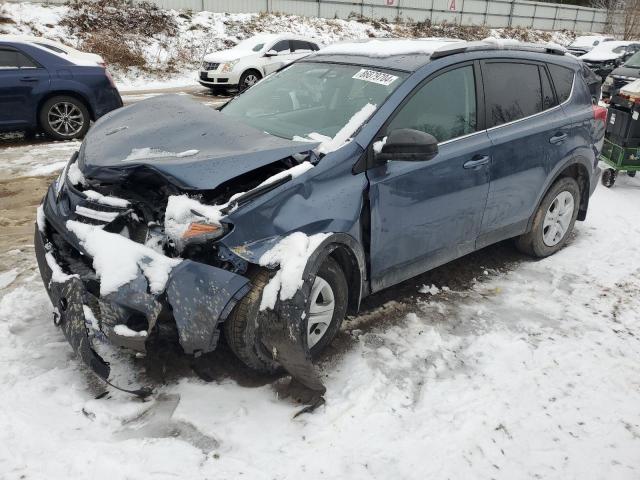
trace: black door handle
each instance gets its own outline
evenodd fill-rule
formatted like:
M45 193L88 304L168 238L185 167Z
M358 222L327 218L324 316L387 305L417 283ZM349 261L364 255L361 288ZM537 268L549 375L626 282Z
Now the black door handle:
M38 80L38 78L36 77L30 76L20 77L20 81L25 82L37 82Z
M553 136L549 139L549 142L552 144L557 144L562 142L569 136L565 133L561 133L563 134L557 134Z
M463 166L464 169L470 169L479 167L485 165L489 163L490 157L487 155L479 155L475 156L470 160L464 163Z

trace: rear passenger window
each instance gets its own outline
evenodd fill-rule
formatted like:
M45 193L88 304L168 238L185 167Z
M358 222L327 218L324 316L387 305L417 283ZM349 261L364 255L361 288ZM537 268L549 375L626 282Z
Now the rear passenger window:
M28 57L25 55L19 52L17 52L18 57L18 61L20 68L37 68L37 64Z
M18 53L12 50L0 50L0 69L15 69L19 68L19 64Z
M574 72L568 68L552 64L548 64L549 69L554 86L560 103L565 101L569 98L573 86Z
M530 64L488 62L483 65L483 78L485 89L487 124L488 128L511 122L543 111L542 100L542 90L538 66Z
M541 79L542 87L542 95L543 109L548 109L553 107L557 104L549 79L547 71L544 67L540 67L539 70Z
M444 73L429 81L416 92L401 109L388 126L387 131L405 128L420 130L433 135L440 143L476 131L476 107L475 78L472 66L465 66Z

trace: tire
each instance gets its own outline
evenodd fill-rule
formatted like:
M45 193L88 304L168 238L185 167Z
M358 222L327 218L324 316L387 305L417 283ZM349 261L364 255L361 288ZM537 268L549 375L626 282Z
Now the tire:
M262 79L262 75L256 70L252 69L244 72L241 76L239 80L238 87L238 91L241 92L252 86L256 83L261 79Z
M628 170L627 175L632 178L636 176L636 171L629 171Z
M524 253L541 258L547 257L555 253L565 245L574 226L578 213L580 202L580 190L577 181L570 177L561 177L549 188L535 214L531 231L515 239L517 248Z
M49 137L58 140L68 140L84 137L90 126L91 118L88 110L85 104L76 98L69 96L56 96L47 100L42 106L39 113L39 118L40 126Z
M271 354L264 347L257 336L256 327L261 316L273 314L278 315L277 311L262 312L259 310L263 290L271 278L267 269L257 269L249 274L253 287L249 292L235 307L224 324L224 332L227 343L235 355L246 365L250 368L257 371L271 373L279 369L279 365L271 359ZM318 270L316 276L329 285L333 293L334 307L330 322L323 334L310 349L312 358L316 358L331 342L339 330L347 311L348 287L345 276L337 262L329 256ZM312 317L310 310L311 305L307 305L305 322L309 322ZM308 331L308 323L304 324L304 330Z
M601 181L602 185L608 188L612 187L614 184L617 176L617 172L614 169L608 168L602 172Z

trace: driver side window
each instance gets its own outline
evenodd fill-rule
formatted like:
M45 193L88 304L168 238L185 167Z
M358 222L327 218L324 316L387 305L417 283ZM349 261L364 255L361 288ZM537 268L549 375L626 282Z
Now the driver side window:
M269 50L273 50L279 53L289 53L290 47L288 39L283 41L279 41Z
M427 82L412 96L388 126L387 132L398 129L407 128L418 130L431 134L440 142L442 142L471 133L476 132L476 100L475 83L473 67L469 65L448 71Z

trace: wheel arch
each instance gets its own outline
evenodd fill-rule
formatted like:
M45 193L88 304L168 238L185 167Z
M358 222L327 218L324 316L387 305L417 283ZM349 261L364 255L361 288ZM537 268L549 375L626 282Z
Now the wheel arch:
M582 157L574 157L557 168L553 175L549 175L549 179L542 190L536 203L535 209L529 218L526 231L530 231L536 214L544 197L553 184L559 179L563 177L567 177L574 178L577 182L580 189L580 202L577 220L585 220L589 202L590 184L590 175L588 167L588 160Z
M255 66L252 65L244 69L238 78L242 78L243 76L249 72L255 72L260 76L260 80L266 76L264 72L259 68Z
M38 124L40 123L39 117L42 108L45 102L54 97L59 96L67 96L72 97L81 102L82 102L89 112L92 121L96 121L96 116L93 108L88 98L83 94L79 92L71 90L54 90L49 92L45 95L39 100L37 108ZM41 125L38 126L42 127Z
M343 233L333 233L328 236L316 249L311 255L308 260L304 271L303 278L309 278L313 272L317 271L320 266L325 259L330 256L339 264L346 278L349 290L348 293L348 314L354 314L358 312L360 304L364 291L363 287L366 281L366 272L364 251L357 241L350 235Z

